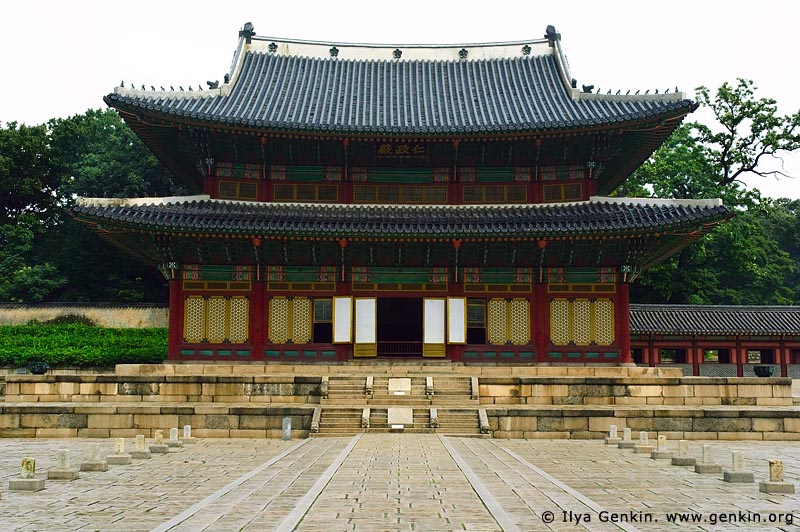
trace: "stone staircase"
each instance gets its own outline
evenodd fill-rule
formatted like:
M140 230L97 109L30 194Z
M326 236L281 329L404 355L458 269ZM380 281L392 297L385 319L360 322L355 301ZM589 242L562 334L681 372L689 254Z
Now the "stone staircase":
M470 377L459 375L419 375L415 374L403 376L383 375L375 376L361 375L331 375L327 382L327 395L320 400L319 430L312 435L319 436L335 436L371 432L439 433L456 435L481 436L478 417L479 402ZM400 428L389 426L389 409L410 409L412 422ZM432 420L431 413L435 412L436 418Z
M416 376L404 377L411 380L410 390L389 390L390 381L398 377L380 376L373 377L369 376L330 376L328 383L328 396L322 398L320 404L327 406L361 405L430 407L452 405L473 405L477 408L479 404L477 397L473 397L470 377L460 376Z

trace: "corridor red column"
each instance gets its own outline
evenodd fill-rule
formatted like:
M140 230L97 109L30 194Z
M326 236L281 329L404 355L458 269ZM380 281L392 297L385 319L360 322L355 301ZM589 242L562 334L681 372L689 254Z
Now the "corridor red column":
M179 359L180 355L180 344L182 343L183 327L183 305L182 281L178 278L172 278L169 282L169 304L168 359L173 360Z
M632 363L631 351L630 334L629 284L624 282L620 282L617 287L616 316L617 314L617 341L620 351L620 362L624 364L628 364Z

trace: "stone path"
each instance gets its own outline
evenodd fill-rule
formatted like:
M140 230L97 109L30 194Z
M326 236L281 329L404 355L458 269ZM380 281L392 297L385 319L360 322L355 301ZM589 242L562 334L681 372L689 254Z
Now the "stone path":
M70 449L73 467L88 456L90 442L101 442L102 456L113 451L113 440L64 439L0 440L0 531L53 531L100 530L139 531L263 531L274 530L323 531L466 530L479 531L666 530L800 530L800 495L768 495L759 493L757 484L722 483L718 475L697 475L690 468L670 466L669 462L603 445L602 441L534 440L491 440L415 434L371 434L348 438L318 438L296 441L232 439L201 439L195 444L125 466L111 466L108 472L84 473L74 482L48 481L46 490L34 493L8 491L8 479L17 476L24 455L37 458L37 477L44 477L48 468L55 466L57 449ZM691 456L700 458L701 443L712 444L717 462L728 468L731 450L742 450L757 481L767 478L767 459L783 459L786 479L800 488L800 442L730 442L691 442ZM670 524L670 512L683 512L685 519L702 519L701 523ZM613 517L627 517L627 522L607 522Z

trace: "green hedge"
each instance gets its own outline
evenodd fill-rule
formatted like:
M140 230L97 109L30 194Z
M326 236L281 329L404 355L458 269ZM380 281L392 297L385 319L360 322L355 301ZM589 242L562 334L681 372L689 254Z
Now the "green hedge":
M119 363L161 363L167 358L168 334L167 329L122 329L104 328L78 323L70 324L37 324L14 326L0 326L0 366L25 366L32 361L45 361L52 367L65 366L98 366L109 367Z

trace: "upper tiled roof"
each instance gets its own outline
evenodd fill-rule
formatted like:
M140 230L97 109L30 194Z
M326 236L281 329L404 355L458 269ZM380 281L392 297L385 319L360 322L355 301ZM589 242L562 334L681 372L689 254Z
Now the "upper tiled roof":
M698 334L728 334L765 335L788 334L800 335L800 306L722 306L700 305L654 305L630 304L630 321L632 334L667 334L675 335Z
M131 112L146 112L187 120L237 127L271 130L377 134L487 134L507 132L529 132L606 126L686 114L695 105L680 93L656 95L605 95L585 93L574 87L560 44L560 37L548 30L549 39L517 43L447 46L377 46L289 41L245 35L241 40L229 81L218 88L192 92L148 91L119 87L105 99L110 106Z
M687 201L631 200L627 202L614 198L595 198L591 201L567 204L533 205L429 206L389 205L254 203L202 199L170 202L168 198L161 202L146 199L124 202L117 200L84 201L73 209L75 216L88 221L117 223L129 227L162 232L194 231L209 234L232 234L329 237L386 237L435 238L538 237L592 235L614 235L682 228L695 232L702 224L712 224L729 216L728 208L715 201Z

